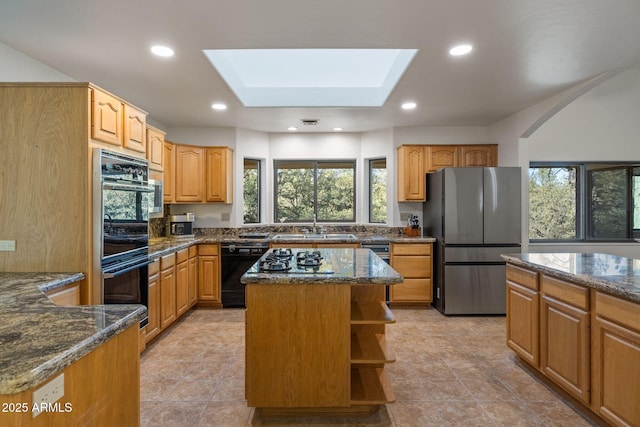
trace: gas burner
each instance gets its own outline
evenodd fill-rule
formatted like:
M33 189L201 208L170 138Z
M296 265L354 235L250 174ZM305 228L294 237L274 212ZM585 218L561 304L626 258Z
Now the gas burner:
M307 250L302 252L298 252L296 256L296 262L299 267L316 267L320 266L322 258L319 251L314 251L310 253Z
M276 257L281 258L287 258L289 259L293 257L292 249L288 248L278 248L273 250L272 254Z
M259 270L262 272L285 272L291 269L288 261L282 260L270 260L268 257L261 261L259 265Z

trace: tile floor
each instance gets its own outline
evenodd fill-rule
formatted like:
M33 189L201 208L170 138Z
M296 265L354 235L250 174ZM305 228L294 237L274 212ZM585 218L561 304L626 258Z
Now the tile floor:
M398 400L367 418L262 418L259 411L247 407L244 398L244 311L195 309L186 314L153 342L141 356L141 426L214 426L295 425L430 426L590 426L594 422L581 417L554 392L517 365L513 354L505 345L505 317L446 317L433 309L396 309L397 323L387 326L388 340L395 350L397 361L385 368Z

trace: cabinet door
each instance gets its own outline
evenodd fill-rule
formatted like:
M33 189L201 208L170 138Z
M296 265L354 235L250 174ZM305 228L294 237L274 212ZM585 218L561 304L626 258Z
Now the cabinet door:
M202 202L204 190L203 177L204 177L203 170L204 166L203 157L203 148L198 147L175 145L175 189L174 202Z
M189 257L188 264L188 281L189 279L188 288L188 303L189 307L190 307L196 304L198 300L198 272L197 257Z
M535 367L539 367L539 292L520 285L510 279L509 266L507 272L506 308L507 314L507 345L523 359Z
M198 300L206 302L220 302L221 298L220 287L220 281L219 260L218 256L214 256L208 255L204 256L200 255L198 262Z
M398 201L426 201L425 155L424 146L412 145L398 147L398 170L397 174L398 186Z
M390 302L422 302L427 303L432 301L432 284L431 279L417 279L405 278L403 282L390 287Z
M169 269L161 271L160 278L160 323L161 329L168 327L176 318L176 287L175 268L169 268Z
M156 336L160 331L160 301L159 278L159 274L154 274L149 277L148 294L148 323L146 333L146 341L148 342Z
M164 171L164 133L154 128L147 127L147 159L149 163L149 168L153 170L160 171Z
M486 167L497 166L497 150L495 146L489 145L466 145L461 147L462 156L461 166L466 167Z
M169 142L165 141L163 145L163 159L164 163L163 172L163 203L170 203L174 201L175 164L175 145Z
M588 404L590 400L590 342L589 313L583 310L560 301L542 293L540 332L540 366L544 373L556 383L580 400Z
M456 167L460 165L459 156L459 146L443 145L441 146L438 145L434 146L426 146L426 157L427 161L426 168L426 172L434 172L445 167Z
M432 301L432 269L431 244L392 244L391 249L391 266L404 277L404 282L390 287L390 302L415 303L428 303Z
M124 104L124 147L128 149L142 153L146 153L146 113L143 112L129 105Z
M231 184L232 180L232 151L225 147L217 147L215 148L207 148L205 153L206 161L205 172L206 170L206 202L215 202L232 203L232 197Z
M189 302L188 288L189 284L189 265L188 260L177 264L176 269L176 313L178 317L187 311Z
M123 142L123 125L122 121L123 115L123 105L120 100L108 94L96 89L92 89L92 104L91 135L92 139L116 146L122 146Z

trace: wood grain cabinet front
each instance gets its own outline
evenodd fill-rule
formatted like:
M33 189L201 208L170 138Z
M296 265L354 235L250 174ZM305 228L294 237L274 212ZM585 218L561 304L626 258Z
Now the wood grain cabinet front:
M165 140L163 147L163 202L165 204L174 202L175 186L175 144Z
M160 323L161 329L165 329L176 320L176 285L175 262L175 253L165 256L160 259L160 265L161 269L160 274Z
M540 364L539 359L539 292L538 273L515 266L507 265L506 270L507 281L506 285L507 337L507 346L534 367L538 368Z
M221 300L220 276L219 257L219 245L200 245L198 249L198 306L205 306L222 307Z
M175 191L174 198L174 202L203 202L204 198L204 160L203 162L204 149L200 147L180 145L175 145L175 178L174 187Z
M163 172L164 170L164 141L165 132L147 125L146 134L147 141L146 148L146 156L149 163L149 168L156 171Z
M103 91L93 88L92 95L91 137L95 140L116 146L122 146L123 142L123 104L119 99Z
M148 271L149 278L148 281L148 303L147 307L148 313L148 322L146 330L146 342L150 341L157 336L160 331L160 283L160 260L156 260L149 264Z
M391 247L390 262L392 267L404 277L404 281L397 285L391 287L390 294L390 302L400 304L409 304L426 305L432 301L432 243L414 243L404 244L392 243Z
M426 200L425 153L425 147L420 145L403 145L397 148L397 190L398 192L397 197L398 201L409 201L413 202Z
M123 104L124 114L123 144L124 148L146 154L147 143L146 136L146 113L127 104Z
M198 255L197 246L192 246L189 248L188 269L188 303L189 307L193 307L197 303L198 299Z
M185 313L189 307L189 267L188 248L178 251L176 254L176 268L175 266L176 274L176 318L180 317L183 313Z
M205 202L211 202L233 203L232 179L233 173L233 151L227 147L212 147L206 148L205 155L206 187L206 193Z
M434 172L445 167L455 167L460 166L460 147L453 145L435 145L426 147L426 172Z
M461 159L460 164L461 167L488 167L497 166L497 145L464 145L460 147L461 156L460 154Z

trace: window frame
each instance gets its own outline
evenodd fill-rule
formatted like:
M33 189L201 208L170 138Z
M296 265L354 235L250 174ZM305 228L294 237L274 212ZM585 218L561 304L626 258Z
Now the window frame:
M593 161L545 162L531 161L528 169L539 167L543 168L564 167L577 167L576 188L576 239L529 239L530 243L623 243L635 242L635 235L640 235L640 229L633 229L633 172L634 168L640 168L640 161ZM629 184L626 195L629 208L627 215L627 234L628 238L598 238L590 237L593 218L592 220L591 198L592 172L597 169L610 170L615 168L625 168L631 171L627 178ZM528 219L531 207L529 202Z
M262 178L263 171L262 160L256 158L244 157L243 160L243 224L260 224L262 220L262 207L263 203L262 198L262 184L263 176ZM257 217L257 222L246 222L244 215L244 205L246 201L244 197L244 162L248 160L249 161L255 161L257 164L257 204L258 208Z
M313 222L314 218L298 220L292 220L288 218L283 221L278 218L278 173L280 164L309 163L313 164L313 214L316 218L316 223L355 223L357 216L357 159L274 159L273 162L273 222L297 224ZM328 220L324 220L318 217L318 165L326 163L348 163L352 165L353 169L353 214L352 219Z

